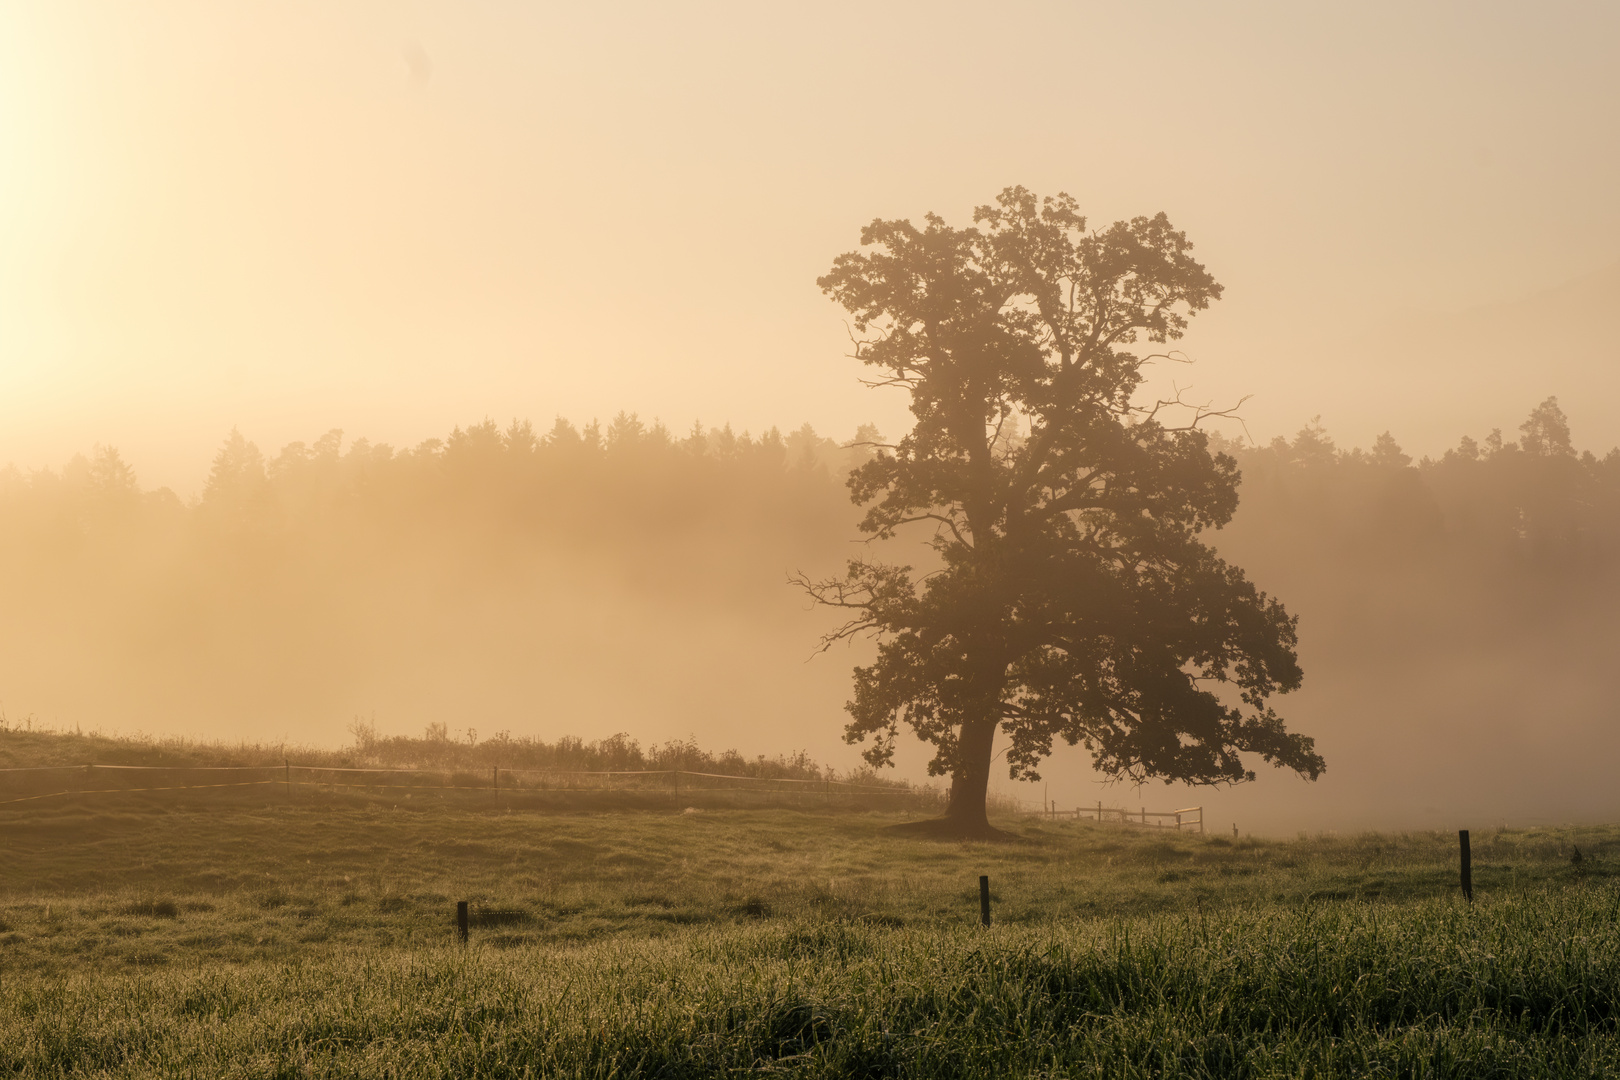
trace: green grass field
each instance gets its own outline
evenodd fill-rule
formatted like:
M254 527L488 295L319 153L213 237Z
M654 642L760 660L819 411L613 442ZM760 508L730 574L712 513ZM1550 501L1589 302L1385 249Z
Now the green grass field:
M1017 843L953 845L886 832L907 814L777 809L563 813L514 810L487 799L210 798L114 796L0 815L0 1072L7 1075L476 1076L1603 1076L1620 1074L1619 829L1533 830L1474 834L1475 905L1458 896L1455 834L1370 835L1263 841L1081 823L1005 820ZM473 903L472 946L455 945L454 902ZM977 875L991 876L994 926L978 927Z

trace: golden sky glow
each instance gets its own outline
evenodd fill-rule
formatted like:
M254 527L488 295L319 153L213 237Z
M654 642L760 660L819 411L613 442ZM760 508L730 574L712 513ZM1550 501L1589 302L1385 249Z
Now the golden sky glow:
M398 446L489 416L587 419L629 409L684 430L695 419L753 429L810 422L836 436L871 418L892 431L904 423L903 400L860 390L838 313L813 283L872 216L966 215L1006 184L1072 192L1095 221L1166 210L1229 290L1186 341L1195 396L1256 395L1244 412L1257 439L1293 430L1315 413L1342 442L1364 445L1386 427L1417 454L1518 422L1534 402L1558 393L1584 446L1620 442L1613 319L1620 253L1619 9L1607 4L893 4L165 3L8 3L0 8L0 462L53 467L96 442L118 445L146 483L197 491L213 448L233 425L268 449L336 427Z

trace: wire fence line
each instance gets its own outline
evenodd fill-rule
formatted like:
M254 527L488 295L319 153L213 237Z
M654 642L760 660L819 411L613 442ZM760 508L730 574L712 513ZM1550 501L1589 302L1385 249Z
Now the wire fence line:
M671 769L647 770L593 770L491 767L485 774L462 769L412 769L379 767L302 765L286 762L279 765L221 766L159 766L80 764L0 768L0 806L73 796L259 787L281 785L289 796L300 787L381 793L431 790L510 795L580 792L671 795L676 798L704 793L787 794L830 801L842 797L932 801L938 797L932 789L898 785L873 785L823 778L761 777ZM256 778L224 779L218 774L257 774ZM107 783L116 778L134 783ZM168 783L141 783L149 779Z
M1203 806L1188 807L1170 811L1150 811L1143 807L1134 812L1122 807L1106 808L1099 800L1094 806L1080 806L1071 811L1059 808L1055 802L1048 803L1041 815L1050 820L1094 820L1100 823L1113 822L1124 825L1168 827L1179 831L1184 828L1195 828L1201 835L1204 831Z

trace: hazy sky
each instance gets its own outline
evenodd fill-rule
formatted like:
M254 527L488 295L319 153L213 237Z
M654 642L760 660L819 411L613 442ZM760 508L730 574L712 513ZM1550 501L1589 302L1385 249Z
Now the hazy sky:
M1620 5L1472 4L613 4L331 2L87 4L6 0L0 6L0 462L50 466L97 441L119 445L147 483L197 490L212 450L234 424L267 449L335 427L401 445L483 418L607 417L623 407L686 429L694 419L758 429L807 421L840 436L868 418L896 431L905 403L859 389L839 314L813 283L872 216L966 215L1008 183L1074 194L1097 223L1162 209L1189 234L1229 294L1184 343L1201 365L1179 375L1208 397L1256 395L1245 411L1256 437L1293 430L1314 413L1345 442L1364 444L1386 426L1418 453L1517 422L1541 396L1559 394L1582 445L1620 442L1620 353L1608 338L1620 283Z

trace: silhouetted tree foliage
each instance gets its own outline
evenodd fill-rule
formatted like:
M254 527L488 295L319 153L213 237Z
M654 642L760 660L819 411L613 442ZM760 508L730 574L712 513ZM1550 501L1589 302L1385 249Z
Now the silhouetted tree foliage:
M844 578L803 584L819 603L851 610L854 618L827 640L872 633L880 640L876 663L856 669L848 739L873 741L867 760L887 763L902 724L937 749L929 771L953 777L947 821L959 832L982 831L994 739L1005 732L1011 775L1032 778L1056 738L1085 746L1105 775L1212 783L1250 779L1243 752L1315 777L1324 766L1310 739L1288 732L1266 699L1300 685L1293 619L1197 537L1228 522L1236 507L1237 470L1231 457L1209 453L1197 409L1179 428L1166 420L1178 402L1144 406L1135 399L1151 356L1133 346L1170 341L1222 291L1162 214L1091 232L1069 196L1041 199L1012 187L960 230L931 215L921 230L908 221L875 221L861 232L866 251L841 255L820 285L854 315L861 359L911 395L914 428L850 478L855 501L870 505L860 528L881 539L915 523L931 528L942 567L916 581L911 567L855 560Z

